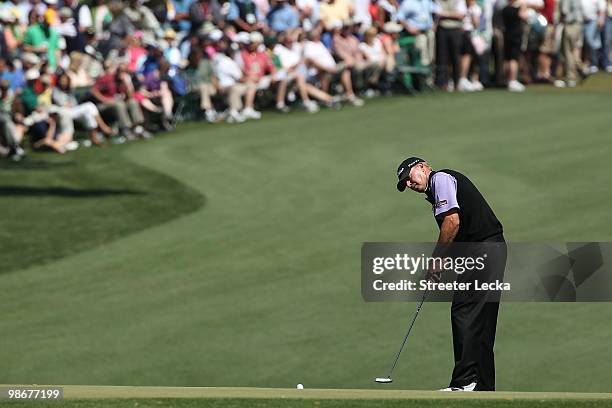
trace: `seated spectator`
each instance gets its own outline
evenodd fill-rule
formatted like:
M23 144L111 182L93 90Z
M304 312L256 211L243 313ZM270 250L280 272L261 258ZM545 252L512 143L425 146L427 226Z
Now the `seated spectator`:
M52 98L53 104L60 107L67 112L73 122L79 122L83 124L88 131L90 139L94 145L101 145L97 130L99 129L108 137L114 136L114 131L104 121L94 103L90 102L79 103L73 93L69 77L65 72L59 76L57 83L52 92Z
M143 128L144 117L138 101L134 97L134 87L125 65L121 64L117 67L109 66L103 75L98 78L94 84L91 91L92 95L98 103L98 108L102 114L109 112L114 114L118 121L120 135L129 139L133 138L134 134L141 137L150 137L150 134Z
M24 42L24 51L35 53L39 55L45 55L51 69L55 70L60 59L59 42L59 38L56 30L50 24L50 19L54 18L50 14L45 18L40 18L37 11L34 8L30 13L30 25L25 33Z
M378 31L376 27L369 27L364 34L364 41L358 45L365 56L366 62L378 68L374 70L373 76L374 74L373 82L378 83L380 74L387 65L387 56L381 40L378 35Z
M23 70L20 68L16 68L12 60L5 60L0 57L0 80L7 81L9 89L12 93L19 92L25 85L25 80Z
M273 0L271 9L267 16L268 25L273 32L282 33L286 31L300 27L300 16L298 11L293 4L292 4L287 0Z
M351 71L353 76L358 82L356 87L361 88L367 87L370 91L378 87L378 82L382 66L378 61L368 61L360 46L359 40L354 34L352 24L347 23L340 28L335 28L333 36L333 49L346 69Z
M201 115L210 123L215 122L219 119L219 115L212 104L211 97L216 94L216 80L214 77L212 63L206 54L197 49L189 54L189 61L185 71L188 92L198 94L200 98L200 107Z
M172 129L171 122L173 114L174 102L171 86L172 80L169 74L170 67L169 62L162 58L159 65L159 68L152 71L145 75L144 79L144 83L147 93L147 97L151 99L153 103L161 107L161 126L164 130L168 130Z
M190 31L189 36L197 35L203 27L205 23L213 23L222 24L223 17L222 14L221 6L218 0L194 0L188 8L187 17L190 23Z
M308 32L317 27L319 23L320 7L318 0L296 0L296 5L300 14L301 25L304 30Z
M38 108L42 109L48 113L49 117L53 119L54 125L53 139L63 145L65 151L74 150L78 147L77 143L73 141L75 131L72 118L68 109L63 106L54 104L52 96L54 87L52 75L46 74L39 79L43 87L37 96Z
M147 51L143 45L142 39L143 35L141 31L137 31L132 35L128 35L125 39L126 47L126 51L125 53L128 60L127 68L130 73L134 73L141 70L143 64L147 57Z
M13 91L10 90L9 83L5 80L0 81L0 157L10 157L16 161L20 160L25 154L21 146L21 142L23 138L24 126L20 123L15 123L14 112L14 104L15 100Z
M351 74L350 70L338 65L330 52L321 41L321 35L320 30L316 29L309 33L309 39L304 43L303 54L305 59L306 65L314 71L313 73L320 82L321 88L324 92L328 92L332 78L339 75L344 90L346 99L352 104L356 106L361 106L365 103L355 95L352 84Z
M27 130L31 138L33 148L37 149L47 147L59 153L65 153L68 147L73 149L72 136L67 132L60 133L56 132L56 116L49 115L49 110L39 105L39 95L35 88L41 88L38 83L40 75L36 69L31 69L26 72L26 86L20 96L20 99L23 106L23 118L17 123L23 123Z
M220 92L228 96L229 114L226 120L231 123L238 123L250 118L257 119L261 118L261 113L255 110L253 106L256 87L253 83L248 82L241 69L234 59L235 51L224 40L218 43L219 48L213 61L213 67L215 75L218 80ZM250 96L245 99L244 110L242 98L248 93Z
M229 4L230 4L229 10L227 16L227 21L231 23L235 27L236 31L244 31L249 32L262 30L267 27L264 25L265 17L261 14L256 5L252 0L230 0Z
M327 93L306 82L307 68L302 57L303 43L294 39L298 33L288 32L279 36L280 42L274 46L273 52L277 57L280 63L280 69L278 72L278 76L286 92L287 87L295 83L302 102L307 111L311 113L316 113L319 109L317 103L311 100L310 96L318 99L328 105L333 105L333 98ZM277 104L277 109L282 110L282 107ZM284 105L284 97L281 103Z
M329 31L333 30L335 24L350 20L350 19L353 14L353 8L351 0L323 0L320 4L320 20L324 28Z

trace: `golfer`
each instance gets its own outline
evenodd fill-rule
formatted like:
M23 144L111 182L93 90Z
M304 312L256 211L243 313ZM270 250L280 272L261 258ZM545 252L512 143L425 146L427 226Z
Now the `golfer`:
M438 247L447 246L451 243L471 243L452 245L461 247L462 252L468 244L471 255L485 254L486 264L484 270L474 270L455 276L458 282L491 282L503 279L507 256L502 225L484 198L472 182L464 175L456 171L447 169L435 171L422 159L417 157L410 157L402 162L398 168L397 174L398 178L397 189L402 192L407 188L418 193L423 193L432 207L432 211L439 228ZM451 310L451 320L455 363L449 387L441 391L495 391L494 345L499 305L499 292L470 290L472 291L454 292ZM438 271L429 271L429 278L439 278Z

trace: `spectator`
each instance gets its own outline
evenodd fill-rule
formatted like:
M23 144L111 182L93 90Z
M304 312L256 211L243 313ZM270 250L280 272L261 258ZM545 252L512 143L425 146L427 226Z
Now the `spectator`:
M418 51L420 56L420 63L425 66L429 66L432 63L434 55L435 37L433 30L433 16L434 8L432 0L404 0L401 5L397 13L397 18L404 30L403 35L408 36L413 36L415 40L415 47Z
M200 98L200 114L210 123L216 122L221 117L215 109L210 98L216 94L217 82L214 77L212 63L206 54L197 49L189 54L189 61L185 71L187 83L188 92L198 94Z
M523 33L523 27L524 23L527 19L527 9L525 3L520 0L510 0L509 4L502 11L504 25L505 29L504 34L504 58L506 63L507 83L508 90L512 92L524 92L525 86L518 81L518 66L521 53L521 45Z
M161 127L165 130L169 130L172 128L171 123L173 114L174 100L171 88L172 80L169 74L170 66L167 60L162 58L157 69L151 71L145 75L144 82L148 93L147 97L152 99L154 103L162 108Z
M226 94L228 98L229 112L226 120L230 123L239 123L249 119L260 119L261 113L255 110L253 106L256 87L253 83L248 82L241 69L234 59L235 51L224 41L219 42L219 49L215 56L213 63L214 72L218 80L221 93ZM245 101L245 107L243 110L243 98L248 91L249 96Z
M545 29L543 41L539 47L538 59L537 63L536 82L548 83L552 83L551 76L551 69L553 57L557 53L555 41L555 35L557 23L555 16L556 0L544 0L544 6L540 11L545 19L546 19L547 25Z
M367 87L368 91L372 91L377 88L382 66L376 61L369 62L360 47L360 43L353 31L354 29L352 24L347 23L340 28L335 28L333 36L333 48L336 54L347 70L350 70L352 75L357 81L357 89Z
M598 56L599 50L602 46L601 40L602 32L605 26L606 10L606 4L605 0L582 0L582 9L584 22L583 27L584 48L583 52L585 65L589 73L594 73L598 71L599 63Z
M612 0L607 0L606 10L606 14L604 32L602 40L602 63L608 73L612 73L612 62L610 59L610 52L612 52Z
M194 0L188 8L188 18L190 22L191 30L189 36L197 35L197 34L206 22L221 24L222 28L222 18L223 20L221 6L217 0Z
M318 0L296 0L296 5L299 11L300 15L300 19L302 28L306 31L310 31L316 27L319 23L320 5Z
M108 112L114 114L118 121L120 136L130 139L134 139L134 134L144 138L150 137L150 134L143 128L144 118L141 108L138 103L134 98L134 91L133 84L126 69L125 65L121 64L117 67L109 66L105 73L97 79L92 88L92 95L98 103L98 108L103 115ZM124 139L118 139L119 142Z
M578 73L582 71L581 63L578 58L578 51L581 38L582 26L583 18L581 0L560 0L559 9L560 7L560 20L563 25L563 33L562 38L561 53L564 63L565 80L556 80L553 84L557 87L575 87Z
M320 19L325 29L331 31L337 25L350 20L353 13L353 7L350 0L323 0L320 4Z
M378 35L378 31L376 27L372 26L364 32L364 41L358 45L365 56L366 62L371 66L377 67L373 72L374 77L372 82L378 83L380 74L387 66L387 56L382 42Z
M227 20L232 23L236 30L248 32L262 30L265 28L265 24L263 23L265 19L258 9L255 3L251 0L230 0L230 4L228 13Z
M0 82L0 156L5 157L9 156L16 161L20 160L25 154L21 146L24 130L22 123L15 123L14 119L14 105L15 101L14 94L10 89L9 84L5 79Z
M463 20L466 14L466 5L464 0L439 0L439 6L436 11L439 21L436 33L436 85L440 88L445 88L452 92L458 83L460 74L460 55L462 39L462 28ZM448 81L448 69L449 63L452 69L452 82Z
M12 94L18 93L25 85L25 80L23 70L20 68L15 67L15 65L12 59L6 61L0 57L0 80L6 81L10 90Z
M277 101L277 109L283 112L285 105L285 97L286 89L295 83L303 104L309 113L314 113L319 110L318 105L310 99L310 95L328 104L332 103L332 97L328 94L307 83L305 78L306 74L306 67L303 62L302 55L302 44L294 41L295 33L288 32L283 34L279 38L280 42L274 46L273 52L278 59L280 65L280 69L278 73L279 83L279 90L283 89L283 96L280 98L280 91Z
M320 89L325 92L329 91L331 80L339 77L345 93L345 97L349 102L355 106L361 106L365 103L355 95L353 88L350 70L338 65L330 52L321 41L321 35L320 30L316 29L309 33L309 37L304 46L303 53L305 60L307 66L313 70L313 75L317 78L320 83Z
M50 24L52 14L48 14L44 19L40 20L37 12L34 8L30 14L30 25L25 33L24 42L24 51L46 56L48 62L51 69L55 70L60 56L58 36L57 32Z
M52 92L52 100L54 105L62 107L66 111L73 122L81 122L89 133L89 137L93 144L97 145L101 144L98 133L98 128L108 137L114 136L114 131L104 121L94 103L90 102L78 103L76 98L73 93L70 82L70 78L66 72L59 76L57 83Z
M300 27L300 15L294 4L287 0L273 0L271 9L267 16L268 25L273 32L282 33Z
M477 67L479 64L479 56L485 49L481 49L478 53L473 42L479 38L474 35L481 19L482 11L475 0L466 0L466 13L463 22L463 35L461 51L461 57L460 78L457 87L458 91L463 92L482 91L484 88L482 84L478 79L478 75L475 69L470 82L470 69L473 62Z

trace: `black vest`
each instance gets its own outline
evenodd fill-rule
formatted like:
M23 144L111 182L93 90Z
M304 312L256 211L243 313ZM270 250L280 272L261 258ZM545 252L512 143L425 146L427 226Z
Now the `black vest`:
M449 174L455 178L457 182L457 201L460 208L458 210L460 222L459 229L454 241L457 242L481 242L492 237L503 233L503 229L502 225L484 198L473 183L464 175L456 171L447 169L435 171L430 172L428 187L426 194L426 198L431 204L435 211L435 191L432 190L432 179L434 174L439 171ZM437 217L436 221L441 228L443 217Z

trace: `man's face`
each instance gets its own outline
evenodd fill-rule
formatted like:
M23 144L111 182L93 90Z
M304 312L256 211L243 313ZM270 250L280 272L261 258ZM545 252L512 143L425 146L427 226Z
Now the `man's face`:
M410 170L409 176L406 180L406 187L416 192L423 193L427 190L428 177L428 173L425 167L422 163L419 163Z

